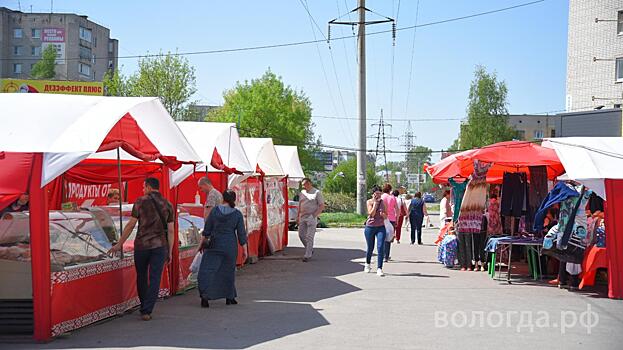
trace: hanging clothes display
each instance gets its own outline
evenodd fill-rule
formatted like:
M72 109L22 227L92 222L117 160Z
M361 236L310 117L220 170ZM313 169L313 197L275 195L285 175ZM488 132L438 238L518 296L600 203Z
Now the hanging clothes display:
M502 226L500 212L500 206L499 202L497 198L490 198L488 207L487 212L487 218L488 222L487 229L487 235L498 235L502 234Z
M448 179L450 186L451 184L452 191L451 191L453 207L453 222L457 222L459 216L460 210L464 195L468 183L468 179L461 183L456 182L454 178Z
M543 228L545 218L548 210L553 204L560 203L572 197L578 197L579 193L571 186L566 184L563 182L558 182L552 190L548 194L541 204L535 215L533 227L535 231L540 232ZM562 211L562 205L561 208Z
M528 198L529 202L528 209L528 214L526 217L526 224L528 229L533 229L533 223L534 215L539 208L541 204L548 194L548 185L547 170L546 166L529 166L530 178L530 184L528 187Z
M598 211L603 212L604 210L604 200L596 194L592 193L589 199L589 209L591 213L594 213Z
M487 190L486 175L491 164L477 161L474 161L474 171L468 184L461 204L458 222L458 231L464 233L476 233L481 231L482 223L487 196Z
M527 184L527 177L525 173L511 173L505 172L503 176L501 206L501 215L515 217L521 217L526 208Z

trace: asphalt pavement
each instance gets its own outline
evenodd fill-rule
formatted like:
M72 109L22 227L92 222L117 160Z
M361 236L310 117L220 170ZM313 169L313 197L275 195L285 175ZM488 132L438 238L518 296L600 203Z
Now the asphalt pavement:
M392 248L392 261L384 266L386 277L363 273L365 246L362 229L323 229L318 232L313 260L304 264L300 259L303 252L296 232L290 232L290 246L282 253L244 268L236 275L240 305L226 306L224 301L212 302L209 309L201 309L196 290L157 303L152 322L141 321L137 312L78 330L47 344L0 344L1 349L107 349L130 348L153 349L465 349L608 349L623 349L623 301L606 299L603 285L580 292L571 292L550 286L544 282L518 277L512 285L489 278L486 272L464 272L445 268L436 261L436 248L432 243L436 235L437 229L425 229L424 245L394 244Z

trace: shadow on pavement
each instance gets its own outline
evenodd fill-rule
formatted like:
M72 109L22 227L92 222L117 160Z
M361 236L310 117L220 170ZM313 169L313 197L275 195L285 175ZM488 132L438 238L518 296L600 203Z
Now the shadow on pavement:
M226 306L224 300L212 301L208 309L200 309L200 300L195 289L185 295L171 298L157 304L152 322L140 322L138 312L78 330L72 334L59 338L48 344L23 344L12 348L37 348L50 349L132 347L142 346L151 347L169 347L235 349L248 347L330 324L311 303L361 290L335 277L361 271L361 265L352 261L365 255L364 251L353 249L315 249L313 260L307 263L289 259L268 259L246 267L237 273L238 305ZM287 248L285 254L289 256L302 255L303 250L299 248Z
M384 274L388 276L405 277L414 277L433 278L449 278L449 276L439 275L433 275L417 273L412 273L396 274L386 273Z

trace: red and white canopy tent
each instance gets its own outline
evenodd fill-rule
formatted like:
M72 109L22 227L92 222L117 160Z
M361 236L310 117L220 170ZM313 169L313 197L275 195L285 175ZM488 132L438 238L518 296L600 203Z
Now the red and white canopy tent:
M283 249L287 244L288 203L287 182L287 175L283 169L271 138L241 138L242 143L250 163L255 167L255 174L244 181L248 186L255 186L259 184L259 194L262 204L262 239L259 244L261 256L274 253Z
M275 145L275 149L277 153L280 163L284 171L288 177L288 187L293 188L298 188L300 183L305 177L298 154L298 148L294 146Z
M244 150L235 124L231 123L196 122L176 122L179 128L201 158L201 162L195 165L184 165L172 174L172 184L177 185L175 195L181 210L186 211L194 215L204 217L204 206L200 203L205 203L206 194L198 190L197 182L201 177L208 176L219 193L232 186L232 180L250 175L255 169L249 162ZM193 259L195 250L186 250L180 254L180 267L182 276L187 276ZM252 260L258 257L258 245L260 233L259 229L255 232L249 232L249 248L248 255ZM248 210L245 191L237 191L237 207L247 219ZM239 258L238 265L243 265L242 254L238 254ZM199 196L199 203L194 203L197 192ZM181 288L186 287L181 284Z
M51 293L52 289L50 263L48 208L48 192L52 181L62 174L70 170L94 153L121 149L144 163L159 160L163 165L163 173L168 175L169 169L177 169L184 162L198 162L202 160L194 151L161 103L158 98L102 97L66 95L30 94L0 94L0 105L3 109L0 119L3 126L0 133L0 203L8 203L22 193L28 192L30 196L30 233L34 321L34 337L38 340L48 340L52 335L52 316ZM163 195L169 191L169 176L163 176Z
M623 299L623 217L621 213L623 209L623 137L569 137L545 139L542 146L554 149L566 170L566 177L583 184L592 190L606 201L605 211L606 231L606 252L608 264L609 288L609 298Z

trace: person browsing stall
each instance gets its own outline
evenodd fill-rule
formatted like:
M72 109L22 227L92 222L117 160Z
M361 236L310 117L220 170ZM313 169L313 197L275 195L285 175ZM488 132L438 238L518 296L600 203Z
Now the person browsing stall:
M204 220L207 219L210 213L216 206L220 205L223 201L223 196L219 191L215 189L211 181L208 177L203 177L198 180L198 186L207 196L205 204L204 215Z
M162 196L159 190L159 180L150 177L144 180L144 195L138 198L133 206L131 217L124 229L119 241L108 251L111 255L121 251L125 242L132 232L138 221L138 229L134 243L134 259L137 277L137 289L140 302L140 309L141 317L145 322L150 320L158 296L162 274L165 263L170 261L174 238L174 222L175 214L172 204Z
M302 183L303 189L300 194L299 198L298 221L298 227L299 237L305 248L303 262L307 262L312 257L315 234L316 232L317 220L325 207L324 199L322 193L317 189L313 185L309 178L303 178Z

